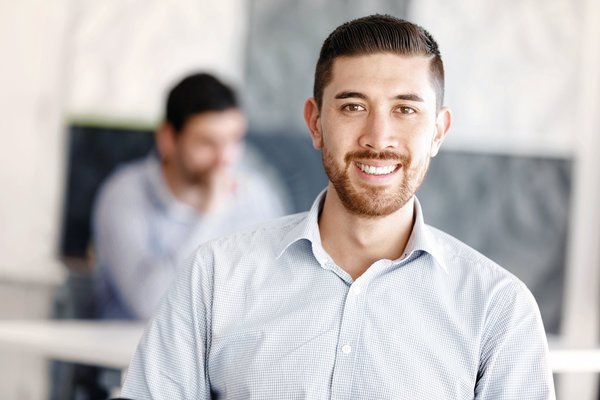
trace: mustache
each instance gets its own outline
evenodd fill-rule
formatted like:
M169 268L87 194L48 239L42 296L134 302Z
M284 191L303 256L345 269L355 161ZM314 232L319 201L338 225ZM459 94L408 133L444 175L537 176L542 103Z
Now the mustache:
M398 153L391 151L384 151L378 152L367 150L361 150L357 151L350 152L345 155L345 162L349 163L355 160L390 160L397 161L401 164L406 165L410 165L411 157L404 154Z

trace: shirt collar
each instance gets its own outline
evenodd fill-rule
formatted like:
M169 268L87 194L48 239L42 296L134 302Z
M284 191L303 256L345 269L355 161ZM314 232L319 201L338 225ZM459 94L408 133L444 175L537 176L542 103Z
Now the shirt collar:
M437 238L431 228L425 224L420 203L416 196L414 198L414 212L415 220L412 231L405 249L404 257L410 257L415 251L422 251L427 253L432 256L435 261L446 273L448 272L442 244L438 242Z
M282 239L277 258L278 258L293 244L302 240L307 240L311 242L313 253L322 266L330 259L324 249L323 250L318 223L318 219L322 209L327 189L323 189L319 194L313 203L310 209L302 220L287 233Z
M301 222L292 228L282 239L277 258L278 258L293 244L301 240L307 240L311 242L313 254L322 266L331 261L330 257L323 248L318 225L318 221L319 215L322 209L327 189L324 189L316 198L311 208ZM414 200L414 210L415 220L412 231L405 249L402 259L409 257L416 251L422 251L427 253L432 256L435 261L446 273L448 272L442 246L437 240L430 227L425 224L420 203L415 195Z

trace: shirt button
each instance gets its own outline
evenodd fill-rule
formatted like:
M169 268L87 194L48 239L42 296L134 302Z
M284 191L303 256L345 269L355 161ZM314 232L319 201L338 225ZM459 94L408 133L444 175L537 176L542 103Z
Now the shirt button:
M351 294L355 295L353 296L357 296L361 293L362 289L360 286L352 286L351 289Z
M342 347L342 351L344 354L348 354L352 351L352 347L349 345L347 344Z

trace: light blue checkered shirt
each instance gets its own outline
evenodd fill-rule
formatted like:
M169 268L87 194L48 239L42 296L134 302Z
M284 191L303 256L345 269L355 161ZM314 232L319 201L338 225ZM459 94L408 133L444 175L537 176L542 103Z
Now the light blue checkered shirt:
M516 277L456 239L424 223L419 202L415 201L415 224L404 255L398 260L379 260L355 281L335 263L322 247L317 218L325 194L321 194L309 212L279 219L252 230L209 242L198 249L191 264L172 287L146 331L129 368L122 395L134 399L395 399L419 400L440 399L554 399L554 392L546 340L538 308L529 290Z

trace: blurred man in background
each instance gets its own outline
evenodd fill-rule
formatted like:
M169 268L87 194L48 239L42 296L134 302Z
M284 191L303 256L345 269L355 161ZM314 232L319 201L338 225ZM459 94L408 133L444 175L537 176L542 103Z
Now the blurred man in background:
M150 316L184 260L201 242L283 214L285 209L279 196L258 170L253 172L241 159L246 129L246 118L240 109L233 90L209 74L201 73L186 77L171 90L167 99L165 120L156 131L156 150L145 158L120 167L103 185L96 203L93 218L93 235L96 260L95 276L99 317L109 319L145 319Z

